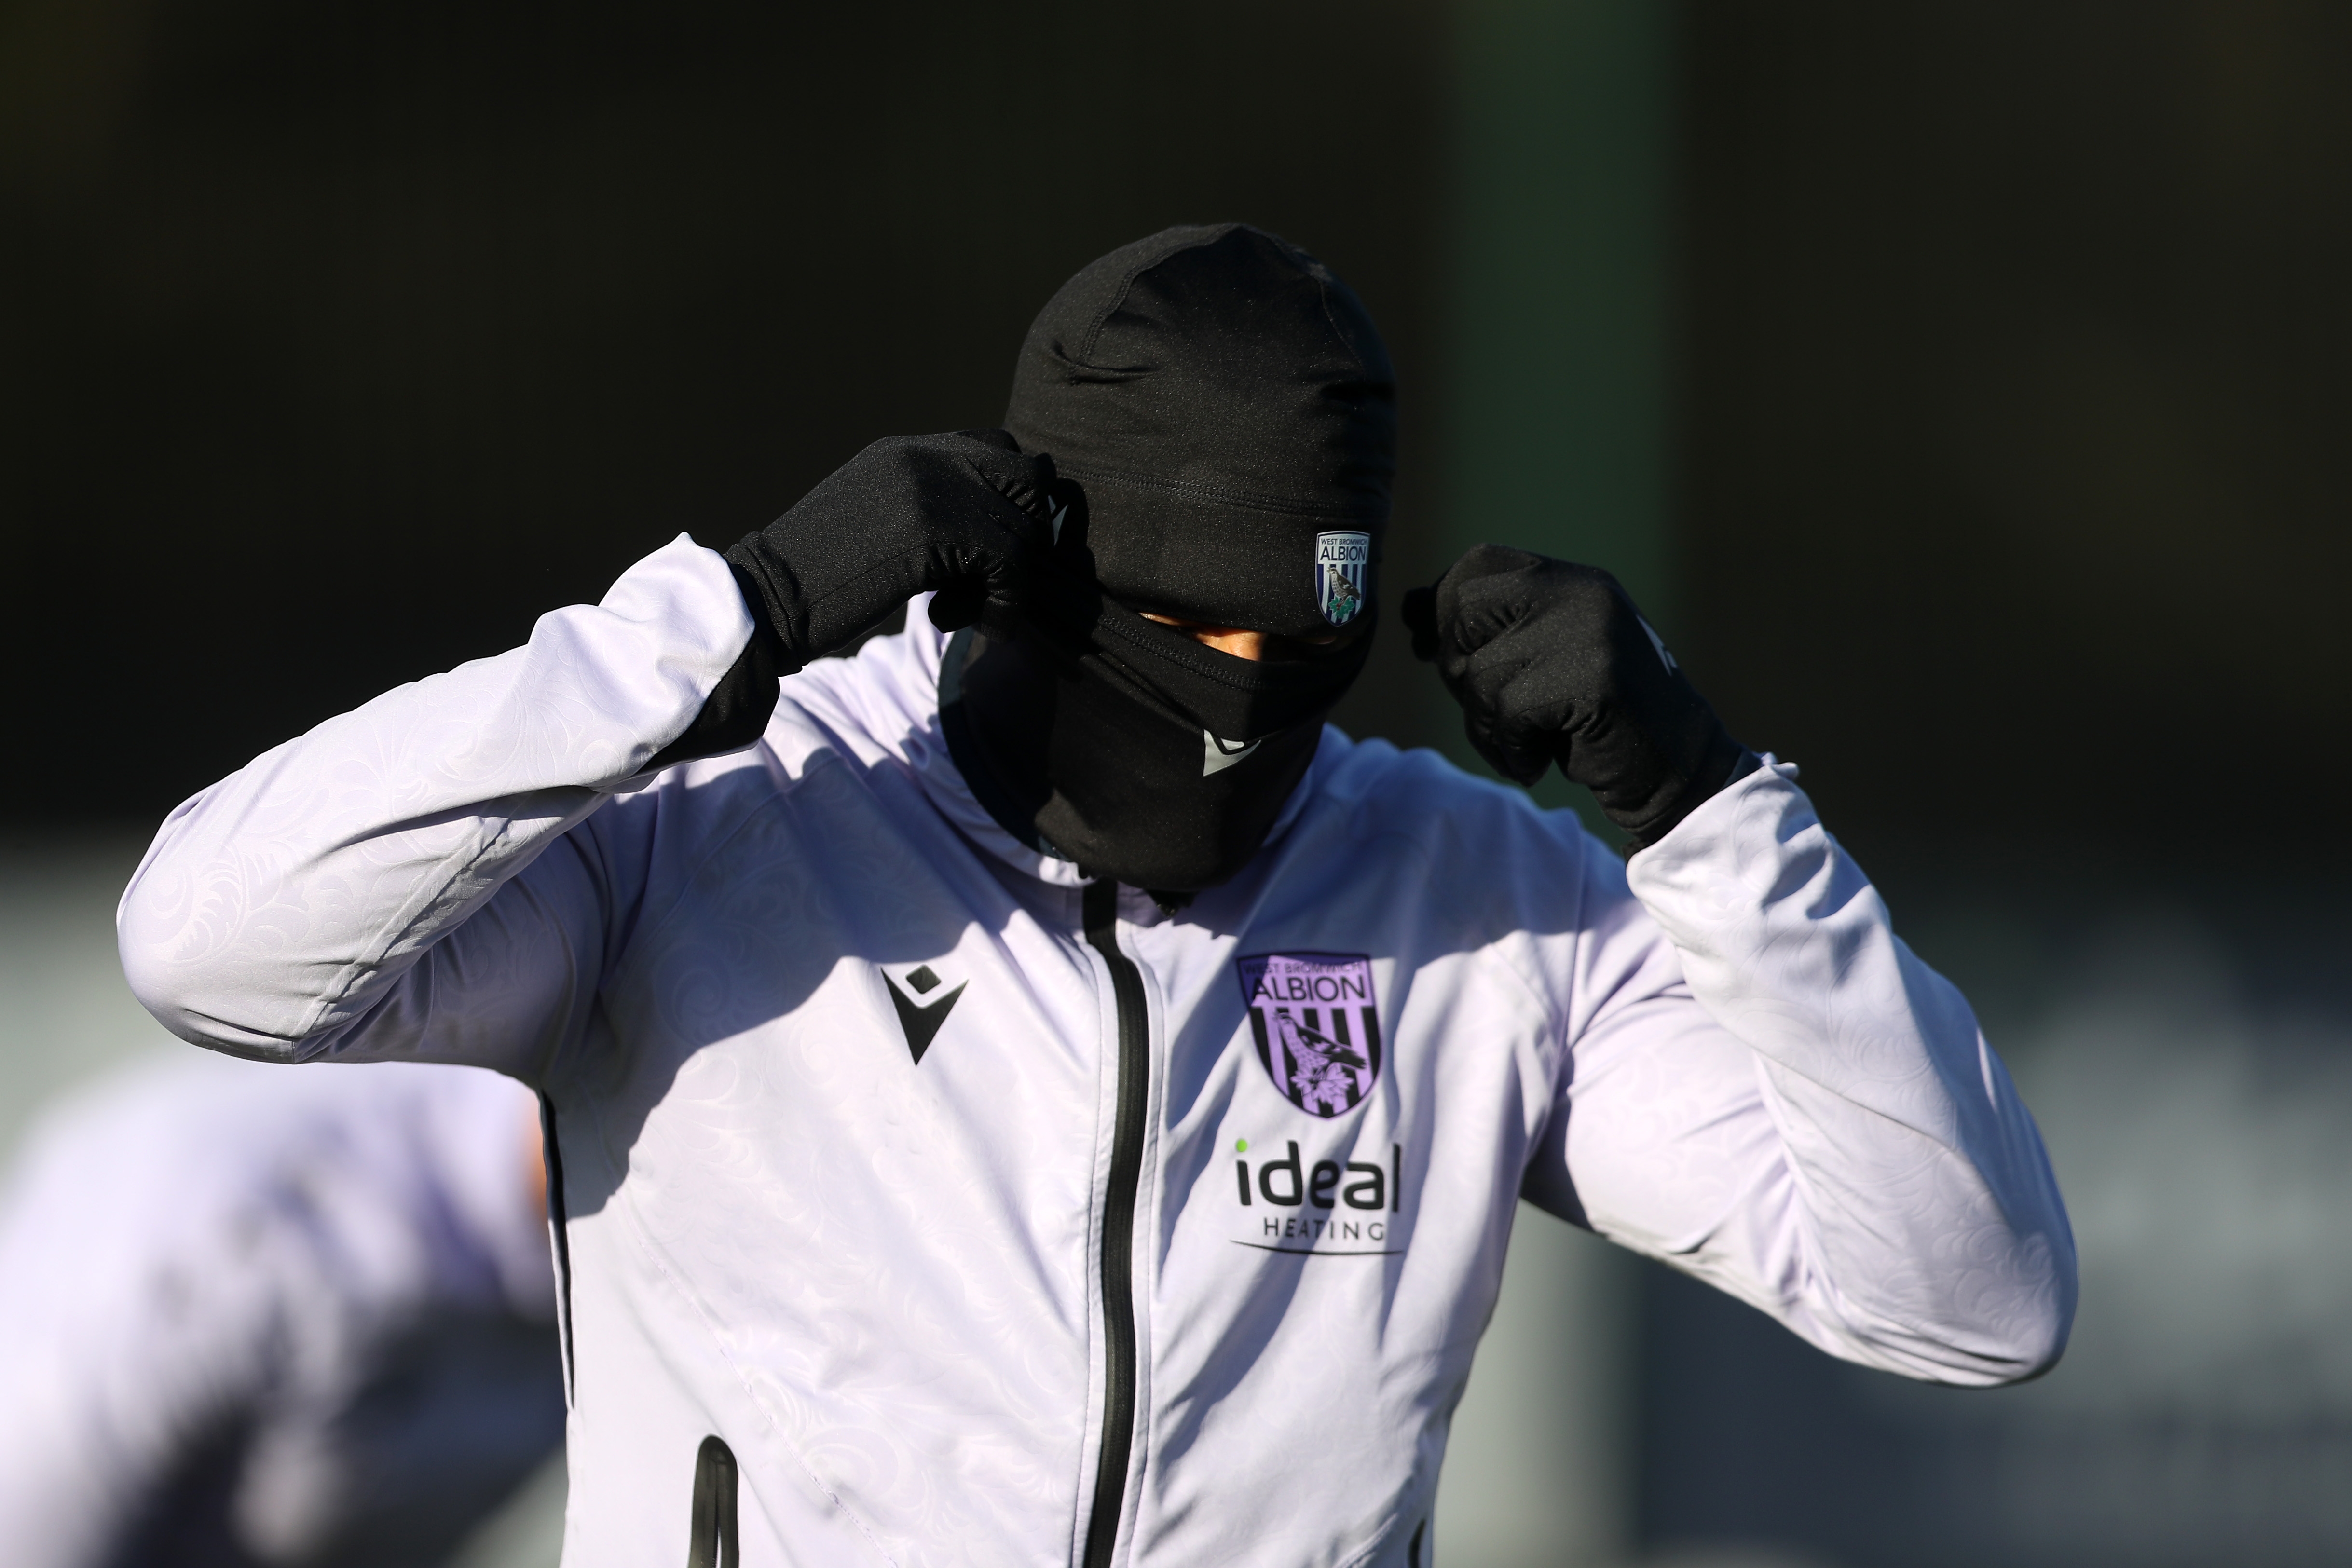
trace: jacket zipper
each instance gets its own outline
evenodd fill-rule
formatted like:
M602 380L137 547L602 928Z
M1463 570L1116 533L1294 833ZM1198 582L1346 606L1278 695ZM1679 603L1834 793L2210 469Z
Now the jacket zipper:
M1118 1024L1118 1070L1111 1161L1099 1252L1101 1293L1107 1362L1102 1436L1095 1493L1081 1568L1109 1568L1113 1556L1130 1463L1137 1377L1136 1332L1132 1293L1132 1238L1144 1141L1150 1042L1144 993L1139 971L1117 946L1117 883L1102 877L1086 886L1081 903L1086 939L1103 957L1111 974Z

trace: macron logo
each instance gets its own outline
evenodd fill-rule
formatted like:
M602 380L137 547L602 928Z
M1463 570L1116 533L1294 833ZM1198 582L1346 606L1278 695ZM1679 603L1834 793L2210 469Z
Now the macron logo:
M934 992L944 983L929 965L921 965L902 978L892 978L886 970L884 977L913 1061L919 1064L966 987L967 981L926 1004L914 999Z

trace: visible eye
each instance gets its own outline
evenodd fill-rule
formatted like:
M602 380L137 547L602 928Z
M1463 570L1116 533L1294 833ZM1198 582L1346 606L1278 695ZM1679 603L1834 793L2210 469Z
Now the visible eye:
M1184 633L1202 645L1254 662L1298 660L1311 657L1358 634L1355 631L1305 637L1265 633L1245 629L1220 627L1154 612L1139 612L1145 618Z

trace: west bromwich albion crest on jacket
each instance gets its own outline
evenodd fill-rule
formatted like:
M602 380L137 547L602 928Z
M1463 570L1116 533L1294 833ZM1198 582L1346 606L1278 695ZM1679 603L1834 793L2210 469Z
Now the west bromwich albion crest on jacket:
M1358 531L1325 531L1317 535L1315 578L1317 602L1326 620L1334 626L1346 625L1362 610L1370 540L1369 533Z
M1298 1108L1328 1120L1360 1104L1376 1082L1381 1064L1381 1042L1370 960L1366 956L1294 952L1240 957L1235 961L1260 1060L1276 1088Z

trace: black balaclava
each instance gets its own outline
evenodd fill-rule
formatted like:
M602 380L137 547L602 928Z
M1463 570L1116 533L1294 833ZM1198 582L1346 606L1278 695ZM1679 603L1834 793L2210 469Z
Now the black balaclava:
M1246 225L1173 227L1099 258L1066 283L1040 314L1023 347L1005 425L1024 450L1054 458L1063 506L1051 565L1020 637L959 637L941 693L948 738L960 766L993 815L1019 838L1076 862L1086 873L1172 894L1225 882L1255 854L1313 758L1323 720L1360 671L1369 649L1380 541L1389 511L1394 442L1394 381L1383 342L1357 298L1314 257ZM1256 663L1212 650L1138 613L1144 611L1292 638L1341 637L1310 656Z

